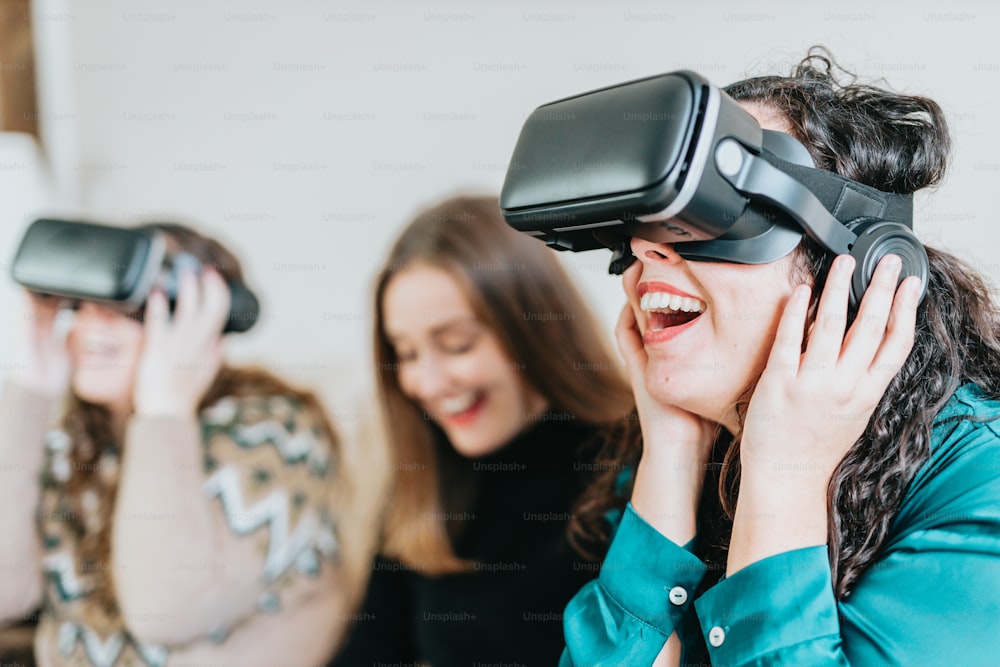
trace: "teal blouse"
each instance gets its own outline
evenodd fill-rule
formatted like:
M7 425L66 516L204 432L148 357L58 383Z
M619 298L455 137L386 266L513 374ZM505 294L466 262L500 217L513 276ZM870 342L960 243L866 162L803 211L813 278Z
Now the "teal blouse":
M692 552L693 542L681 547L658 532L627 506L597 580L587 583L568 604L564 617L565 648L559 667L649 667L671 634L677 631L683 647L682 665L746 666L779 665L952 665L966 667L1000 665L1000 403L986 399L975 384L960 387L934 422L930 457L911 481L878 559L860 578L851 594L838 602L834 596L826 546L807 547L768 557L724 578L693 599L708 567Z

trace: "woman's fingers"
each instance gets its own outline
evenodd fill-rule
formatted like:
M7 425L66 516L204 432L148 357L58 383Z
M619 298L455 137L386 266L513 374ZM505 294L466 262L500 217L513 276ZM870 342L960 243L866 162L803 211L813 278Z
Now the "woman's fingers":
M169 315L169 306L165 294L159 289L154 289L147 299L144 315L144 325L147 344L156 344L162 339L168 325Z
M841 362L845 370L858 376L868 371L875 355L887 333L887 326L897 289L898 276L901 269L901 261L897 255L885 255L876 268L869 286L864 295L856 317L843 343Z
M911 275L899 286L888 317L885 335L868 370L871 376L886 386L898 372L908 357L914 343L916 315L921 288L920 278Z
M623 356L626 356L626 350L631 348L631 343L628 338L628 330L634 325L635 321L634 314L629 304L625 304L620 313L614 329L615 338L618 345L619 349Z
M834 367L840 356L844 340L851 283L851 279L855 264L854 258L848 255L840 255L834 260L821 296L814 324L811 331L805 353L805 361L810 369L819 370Z
M638 328L635 314L630 304L626 303L622 310L615 328L615 336L619 351L626 365L627 370L632 381L640 380L644 381L644 370L647 363L647 357ZM632 376L638 373L638 377Z
M792 294L781 318L764 375L794 380L800 373L814 377L813 390L831 391L842 400L849 396L866 402L871 395L882 396L886 387L908 356L913 343L916 312L920 289L919 278L908 278L897 292L896 288L901 262L897 256L888 255L880 263L864 296L857 316L846 336L844 332L851 275L854 265L852 257L840 256L834 263L820 302L805 352L801 353L802 336L808 304L808 289L800 286ZM804 384L796 392L806 389Z
M47 320L50 321L54 318L59 309L62 300L56 297L34 293L24 289L23 298L27 304L27 308L31 309L34 313L36 320L40 322Z
M201 299L198 274L191 270L183 267L178 273L176 303L174 314L174 321L182 325L192 321L197 316Z
M780 320L773 345L767 363L765 374L775 377L793 378L797 375L801 358L801 348L806 316L811 290L807 285L800 285L794 289L786 304Z
M229 314L231 296L230 289L221 275L213 269L207 269L203 274L201 283L203 315L209 336L214 337L221 334Z
M66 331L57 331L56 322L65 300L52 296L42 295L25 290L22 296L23 310L23 317L26 321L21 328L28 335L38 341L46 341L64 338Z
M221 333L229 313L231 294L225 279L215 269L207 268L200 275L193 271L184 269L179 272L176 301L172 318L172 329L187 332L183 335L205 339L212 338Z

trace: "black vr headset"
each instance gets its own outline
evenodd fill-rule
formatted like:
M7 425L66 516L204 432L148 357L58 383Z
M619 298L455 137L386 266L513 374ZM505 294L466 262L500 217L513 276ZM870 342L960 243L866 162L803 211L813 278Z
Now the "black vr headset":
M164 290L173 313L178 287L178 272L184 268L200 271L201 262L188 253L172 251L166 233L150 228L120 228L84 222L41 218L31 224L23 237L12 264L12 274L15 281L32 292L62 298L72 303L78 300L101 302L134 314L141 314L148 296L155 286ZM224 332L241 332L250 329L258 318L259 304L254 294L244 284L227 281L231 294L231 305Z
M615 250L609 271L620 275L634 260L629 247L630 236L670 244L684 259L757 264L775 261L793 251L805 233L833 254L851 253L857 261L851 289L851 305L857 307L879 260L890 252L902 258L901 279L916 274L926 287L929 269L926 252L912 231L912 196L886 193L817 168L804 147L788 134L761 129L757 120L720 89L695 72L683 70L608 87L541 106L532 113L523 126L505 178L500 203L505 219L515 229L541 238L554 248L578 252L607 246Z

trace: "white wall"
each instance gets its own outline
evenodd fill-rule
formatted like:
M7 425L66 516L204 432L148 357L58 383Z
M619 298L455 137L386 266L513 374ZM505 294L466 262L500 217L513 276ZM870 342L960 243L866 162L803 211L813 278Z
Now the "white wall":
M369 388L370 279L394 235L416 210L458 190L497 191L522 120L537 105L569 94L645 75L688 66L723 84L750 74L784 72L813 43L827 44L842 63L867 76L883 76L897 89L933 96L950 112L957 147L947 184L918 207L915 227L926 241L959 251L1000 283L999 235L990 206L1000 172L998 115L1000 64L995 47L998 10L979 1L919 2L883 8L872 2L839 2L808 9L803 2L551 2L322 2L318 0L48 0L35 13L46 77L57 82L44 114L65 209L101 220L129 222L154 216L193 222L230 243L244 259L265 306L265 319L253 333L231 343L231 357L258 360L320 388L342 406ZM610 330L621 303L619 283L606 275L606 254L562 255ZM0 250L12 249L25 217L9 208L0 236ZM347 423L357 416L350 407L340 407L336 418ZM0 298L5 313L13 290L5 282Z

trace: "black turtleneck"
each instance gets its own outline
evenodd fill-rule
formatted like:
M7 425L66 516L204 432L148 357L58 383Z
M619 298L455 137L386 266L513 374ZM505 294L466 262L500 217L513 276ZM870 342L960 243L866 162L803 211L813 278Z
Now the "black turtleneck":
M571 549L566 536L567 524L586 479L579 455L580 446L594 438L595 428L574 422L567 413L550 413L496 453L474 460L460 460L474 493L462 503L466 509L447 518L461 522L451 531L454 550L459 557L476 562L473 571L431 578L415 572L397 562L380 558L376 560L365 600L341 652L330 667L365 667L427 663L433 667L476 667L488 665L527 667L556 665L563 647L562 620L564 607L581 586L597 574L598 563L587 562Z

